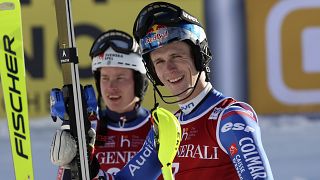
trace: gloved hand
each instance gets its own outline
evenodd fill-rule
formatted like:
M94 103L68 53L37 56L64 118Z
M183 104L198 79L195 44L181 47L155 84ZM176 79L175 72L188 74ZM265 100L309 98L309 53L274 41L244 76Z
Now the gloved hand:
M64 130L58 129L60 130L57 130L53 138L51 146L50 151L51 162L54 164L62 167L68 169L70 168L69 164L70 164L76 155L77 151L77 146L75 140L72 136L68 130ZM94 129L90 127L88 134L90 138L89 146L93 147L95 142L96 137L96 133Z
M61 166L65 168L69 169L69 164L73 159L76 155L77 151L77 146L75 140L72 136L68 130L62 130L58 129L55 134L53 138L51 146L50 151L51 162L55 165Z
M50 110L52 119L55 121L58 119L62 120L61 130L57 130L54 136L51 147L50 152L51 160L53 164L64 167L65 168L69 168L72 161L76 155L77 151L77 144L74 139L70 133L70 122L68 113L66 106L65 99L63 95L64 90L64 86L63 89L53 88L50 93ZM96 137L96 132L92 127L95 128L97 119L97 103L93 87L90 85L84 86L83 93L86 103L88 119L91 121L91 127L88 132L89 139L90 141L87 148L90 156L90 162L93 158L92 155L94 151L94 145Z
M156 140L157 138L158 153L158 157L160 161L163 166L162 169L162 173L165 180L169 180L174 179L172 172L172 163L175 157L179 147L181 140L181 128L180 124L177 119L172 113L167 110L163 108L157 107L156 109L152 111L152 118L155 130L155 131L157 135Z

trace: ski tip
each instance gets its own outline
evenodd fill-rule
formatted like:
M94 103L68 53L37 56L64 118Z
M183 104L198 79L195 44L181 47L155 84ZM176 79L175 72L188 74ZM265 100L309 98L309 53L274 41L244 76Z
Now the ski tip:
M4 3L0 3L0 8L1 12L3 10L14 10L15 8L15 4L11 2L2 2Z

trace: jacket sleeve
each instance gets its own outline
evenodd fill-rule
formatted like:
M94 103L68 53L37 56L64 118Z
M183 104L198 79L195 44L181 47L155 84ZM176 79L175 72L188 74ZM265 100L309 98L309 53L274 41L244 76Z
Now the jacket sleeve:
M113 175L104 173L104 179L126 179L135 180L148 179L152 180L153 179L157 179L161 173L161 168L162 166L158 158L157 150L154 141L155 143L155 135L153 130L151 129L148 134L144 143L144 144L140 150L116 175ZM100 176L101 178L101 173Z
M242 102L239 102L232 105L227 108L222 112L218 121L217 130L217 139L220 146L229 156L235 167L240 179L244 179L248 180L253 179L262 179L273 180L273 177L269 161L266 154L262 144L260 128L258 123L258 119L252 107L247 104Z

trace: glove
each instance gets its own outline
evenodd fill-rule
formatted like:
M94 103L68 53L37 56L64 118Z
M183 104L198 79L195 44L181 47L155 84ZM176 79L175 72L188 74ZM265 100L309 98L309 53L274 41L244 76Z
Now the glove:
M77 147L75 139L73 137L68 130L59 130L61 129L57 130L53 138L53 139L50 150L50 154L51 162L55 165L61 166L62 167L68 169L70 168L69 164L70 164L76 155L77 151ZM90 138L90 141L88 145L91 147L94 147L94 145L96 137L96 133L94 129L90 127L88 134ZM93 151L93 148L90 150Z
M65 85L62 90L57 88L53 88L50 93L50 110L52 118L55 122L58 118L62 120L61 130L57 130L56 134L54 136L51 146L50 151L50 155L52 163L56 165L61 166L65 168L69 168L72 161L76 155L77 151L77 144L72 136L69 132L70 127L69 123L69 116L67 112L65 101L63 94ZM97 119L97 103L93 87L90 85L84 86L83 94L85 98L87 105L87 111L88 119L91 123L91 127L95 128ZM96 133L94 129L90 128L88 132L89 137L90 141L88 145L88 151L90 155L90 162L93 158L94 149L94 145L96 137Z
M181 128L180 124L177 119L172 113L167 110L163 108L157 107L156 109L152 111L152 119L157 137L156 136L157 141L156 143L158 146L158 156L159 160L163 166L162 169L162 173L165 180L169 180L174 179L173 175L172 174L172 163L175 157L179 147L181 140Z
M62 130L58 129L55 134L51 145L50 152L51 162L55 165L61 166L68 169L70 168L69 165L76 155L77 151L77 147L75 139L72 136L69 131L66 130Z

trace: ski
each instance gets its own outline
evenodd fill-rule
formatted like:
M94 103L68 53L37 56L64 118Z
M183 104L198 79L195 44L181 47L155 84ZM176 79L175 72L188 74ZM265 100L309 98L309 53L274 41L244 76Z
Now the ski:
M0 46L0 69L1 79L4 96L7 119L10 139L12 156L14 168L15 178L17 179L30 180L34 180L33 170L31 144L29 124L27 96L25 72L25 68L23 44L22 32L21 13L21 9L19 0L0 0L0 39L1 37Z
M78 151L73 163L71 163L71 179L82 180L89 180L90 178L88 160L89 155L87 150L88 138L88 131L90 127L90 122L88 119L86 112L86 105L83 101L83 94L82 88L80 84L79 75L78 60L77 51L75 43L75 37L73 23L72 19L71 4L70 0L55 0L55 5L57 24L58 29L59 51L59 57L61 65L63 78L63 82L64 86L62 90L63 92L63 96L68 117L70 130L71 135L76 139Z

